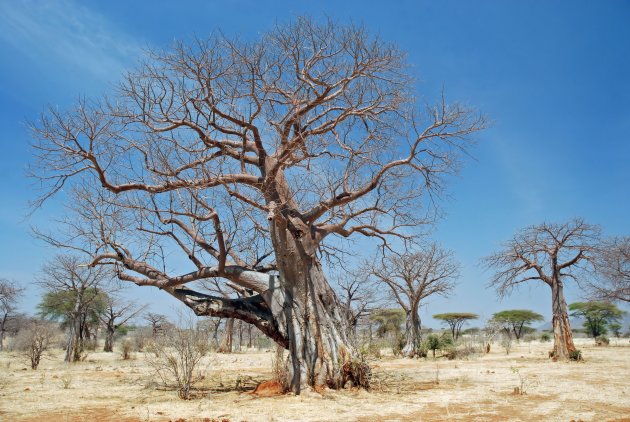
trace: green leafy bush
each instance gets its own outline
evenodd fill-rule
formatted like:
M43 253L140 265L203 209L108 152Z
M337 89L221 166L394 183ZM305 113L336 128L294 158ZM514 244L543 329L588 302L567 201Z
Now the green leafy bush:
M569 356L570 360L575 361L581 361L583 358L580 350L577 350L570 352Z

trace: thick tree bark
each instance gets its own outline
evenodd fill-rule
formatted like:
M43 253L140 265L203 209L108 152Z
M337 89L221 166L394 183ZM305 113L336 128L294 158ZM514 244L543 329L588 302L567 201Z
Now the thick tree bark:
M4 351L4 340L8 318L8 313L5 313L0 321L0 351Z
M72 315L69 323L68 332L68 336L67 340L65 353L64 362L68 363L73 362L80 360L81 350L80 339L81 325L81 321L79 316Z
M297 394L306 386L316 387L321 386L340 388L344 386L348 374L344 375L344 364L357 355L347 336L348 331L345 315L345 310L326 280L321 266L315 255L316 243L312 240L313 233L307 232L300 227L288 227L285 222L291 223L291 217L284 219L275 219L271 225L272 237L279 274L278 285L270 289L271 312L278 323L278 327L288 340L288 356L289 390Z
M416 356L420 348L422 340L421 333L421 323L418 311L417 305L406 311L405 336L405 344L401 352L403 356L412 358Z
M104 348L103 349L104 352L113 352L113 348L115 331L116 328L113 323L108 323L106 327L106 331Z
M82 308L83 291L78 291L76 298L74 308L70 315L69 328L64 361L68 363L80 360L82 349L83 351L82 338L84 325L83 321Z
M553 313L552 322L554 334L554 358L561 360L568 360L572 352L576 350L575 346L573 342L572 333L569 321L567 306L564 298L562 281L554 281L551 286L552 290L552 309Z
M223 335L222 340L217 352L222 353L231 353L233 350L233 344L234 322L235 322L234 318L229 318L226 322Z

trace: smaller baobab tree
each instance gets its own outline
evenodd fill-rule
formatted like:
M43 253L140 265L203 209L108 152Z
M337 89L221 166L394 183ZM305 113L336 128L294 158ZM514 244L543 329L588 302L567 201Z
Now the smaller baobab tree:
M374 281L367 276L354 273L344 273L336 277L336 291L343 306L345 308L348 328L351 334L351 338L356 337L359 321L380 305L380 301Z
M495 324L503 328L504 331L510 336L512 332L518 342L523 334L523 328L535 321L544 321L544 316L530 310L506 310L494 313L489 325Z
M161 334L165 331L167 325L169 324L168 319L165 315L156 313L149 312L144 315L144 319L148 322L151 328L151 333L154 338Z
M554 347L553 356L557 359L567 360L575 350L564 293L564 283L568 280L578 281L579 274L587 275L585 271L587 265L591 267L597 253L600 234L600 229L596 226L588 224L580 219L574 219L566 223L554 224L545 223L523 229L504 245L503 249L485 258L486 267L496 271L489 284L497 289L498 294L502 297L510 294L515 287L532 280L542 281L550 287L552 296L552 323L554 334Z
M630 302L630 236L625 237L616 237L605 241L600 248L596 262L596 269L599 275L598 280L590 283L591 291L596 298L606 301L617 301Z
M447 296L452 290L459 275L459 266L454 260L452 252L441 249L437 244L431 244L423 250L401 254L393 253L384 257L379 265L372 265L371 274L379 281L388 286L394 298L404 311L406 316L405 327L405 344L401 352L403 356L412 357L418 353L422 341L421 334L421 323L419 311L422 300L432 295Z
M7 331L9 331L8 327L10 322L16 317L16 305L24 289L18 286L16 282L11 282L0 278L0 351L2 351L4 347L4 338Z
M105 341L103 351L106 352L113 352L114 338L117 329L122 327L139 314L145 310L146 306L139 306L133 302L128 302L110 294L106 299L104 312L98 316L105 327Z
M104 309L104 303L107 295L102 288L110 281L111 277L107 267L102 266L90 267L82 264L79 257L71 255L58 255L43 267L39 284L47 290L38 308L42 316L54 319L61 319L68 330L68 336L64 362L74 362L79 360L84 348L84 342L90 335L89 329L91 324L98 322L98 316Z
M458 312L454 313L447 313L435 314L432 318L440 320L446 323L450 328L452 336L454 341L458 339L463 325L469 321L474 319L478 319L479 315L472 313L467 313Z

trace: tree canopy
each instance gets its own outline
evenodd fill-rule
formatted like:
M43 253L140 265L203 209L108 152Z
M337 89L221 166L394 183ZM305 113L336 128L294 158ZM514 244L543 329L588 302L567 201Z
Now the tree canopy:
M452 313L444 313L432 315L434 319L441 320L448 324L451 329L451 333L455 341L458 338L462 327L465 323L471 320L480 318L477 314L471 313L454 312Z
M503 310L492 315L491 322L504 326L509 335L510 330L514 334L517 340L521 337L525 326L535 321L542 321L545 319L542 315L530 310Z
M599 301L591 301L589 302L577 302L569 304L569 309L572 316L581 317L585 319L584 327L592 337L597 337L606 333L611 323L618 322L626 312L619 309L614 303Z

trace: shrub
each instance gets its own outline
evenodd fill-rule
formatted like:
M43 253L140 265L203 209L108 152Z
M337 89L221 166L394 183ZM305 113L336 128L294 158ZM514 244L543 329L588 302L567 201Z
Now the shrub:
M133 344L129 339L125 339L122 343L121 345L122 349L121 352L121 356L123 360L130 360L132 357L133 348Z
M569 358L570 360L575 361L579 361L583 360L582 355L580 350L576 350L571 352L570 351Z
M540 338L541 342L547 342L551 341L551 337L549 333L542 333L541 337Z
M14 341L13 347L29 359L32 369L37 369L42 357L49 346L56 333L55 327L47 321L33 321L25 328L20 331Z
M597 346L605 346L609 345L610 341L609 340L606 336L602 335L596 337L595 341Z
M197 373L202 359L207 353L209 349L206 332L190 324L187 328L172 327L166 334L157 337L153 345L153 355L149 355L148 362L162 382L165 387L173 387L177 389L178 395L181 399L187 400L191 398L191 391L195 383L203 377Z
M361 347L360 351L361 355L368 357L371 357L379 359L382 357L381 354L381 348L379 344L372 342Z
M426 339L424 343L424 348L425 346L427 350L431 350L434 358L435 358L435 356L436 350L441 348L442 347L442 343L437 335L433 334L430 334Z

